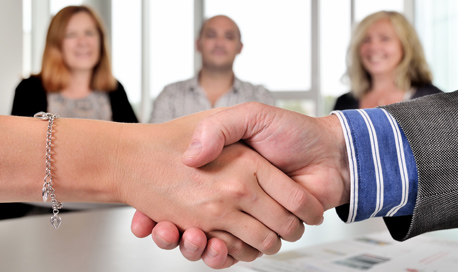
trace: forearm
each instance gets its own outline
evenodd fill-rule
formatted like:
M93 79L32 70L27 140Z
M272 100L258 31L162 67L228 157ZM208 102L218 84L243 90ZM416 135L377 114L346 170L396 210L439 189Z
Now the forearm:
M53 184L58 200L64 202L70 201L117 202L112 190L111 169L111 163L119 132L122 126L114 123L95 121L71 119L58 119L54 121L52 137L52 168ZM1 143L0 166L0 202L32 201L42 201L40 192L44 182L45 172L46 134L48 122L39 119L18 117L0 116L0 135L2 139Z
M171 165L166 160L172 160L180 163L181 154L186 148L196 125L199 120L217 110L212 110L164 124L150 125L132 124L76 119L59 118L54 121L52 136L52 167L53 187L56 191L58 202L117 202L126 203L127 199L124 185L128 182L142 184L141 174L145 183L159 182L165 179L169 173L164 172L164 165ZM45 173L46 135L48 122L34 118L0 116L0 135L2 139L0 157L0 202L42 201L40 192L44 182Z

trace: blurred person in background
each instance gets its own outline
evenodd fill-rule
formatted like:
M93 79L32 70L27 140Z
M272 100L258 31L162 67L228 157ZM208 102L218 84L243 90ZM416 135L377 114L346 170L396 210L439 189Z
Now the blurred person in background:
M241 33L236 23L230 18L226 16L220 15L208 19L203 24L196 42L196 47L202 58L202 67L198 75L190 79L174 83L167 85L155 100L150 120L151 123L162 123L180 117L213 108L230 106L246 102L253 101L271 105L275 104L271 94L268 90L261 86L242 81L236 77L233 71L233 66L236 56L241 53L243 46L241 39Z
M347 55L347 70L346 75L350 79L351 91L339 97L335 103L334 110L340 110L364 108L373 108L441 92L437 87L432 84L432 74L426 61L421 43L414 28L401 13L391 11L380 11L370 15L361 21L354 31Z
M49 26L43 55L41 72L21 81L16 89L11 114L17 116L31 116L40 111L55 113L67 118L78 118L133 123L138 123L137 118L129 102L123 86L114 77L111 70L111 64L104 26L95 11L86 6L68 6L59 11L53 18ZM19 203L14 204L2 204L0 219L19 217L29 213L39 213L46 212L35 206ZM74 208L101 207L87 204L79 204ZM71 208L72 204L65 207Z

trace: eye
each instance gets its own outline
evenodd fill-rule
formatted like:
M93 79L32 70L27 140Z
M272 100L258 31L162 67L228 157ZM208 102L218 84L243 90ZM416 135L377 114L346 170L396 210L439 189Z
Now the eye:
M205 34L205 37L208 38L215 38L216 36L216 32L209 30L211 31L207 31Z
M74 38L76 37L76 33L74 32L68 32L70 33L66 33L64 37L67 39Z
M95 30L87 30L86 32L85 30L85 35L89 37L97 36L95 35L97 34Z
M391 40L391 37L387 36L382 36L380 37L381 41L382 41L386 42Z
M365 36L367 37L364 37L361 43L364 44L370 43L371 39L369 36Z
M234 40L235 38L235 34L233 33L226 33L225 38L226 36L226 39L230 40Z

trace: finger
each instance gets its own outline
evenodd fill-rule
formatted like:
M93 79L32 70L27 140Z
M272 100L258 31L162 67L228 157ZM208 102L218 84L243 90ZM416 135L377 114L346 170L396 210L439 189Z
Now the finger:
M243 198L241 203L243 211L257 219L274 232L287 241L296 241L304 234L304 226L301 220L284 207L281 202L287 204L291 204L292 200L288 199L292 193L305 191L298 185L294 186L295 182L288 177L282 172L268 163L267 161L260 162L256 177L260 187L258 192Z
M156 224L152 231L152 238L156 244L156 245L162 249L173 249L177 247L180 240L180 234L178 228L173 224L169 222L164 221Z
M266 112L270 113L276 108L254 102L250 103L246 103L226 109L211 115L201 121L198 125L192 137L189 147L183 155L182 162L186 165L192 167L200 167L214 160L221 152L224 145L228 145L247 138L252 137L264 129L264 124L271 122L265 120Z
M212 239L218 239L224 242L227 248L228 255L232 256L234 260L248 262L250 262L263 255L262 253L231 234L223 231L213 231L208 233L208 237Z
M227 268L238 262L234 258L229 255L227 249L226 244L221 240L217 238L211 238L208 242L207 247L202 257L202 259L206 265L212 268L217 269Z
M137 237L142 238L146 237L151 234L152 231L155 225L154 221L144 214L137 210L134 214L131 225L131 230L133 234Z
M199 229L195 228L190 228L192 229L188 229L184 232L180 241L180 251L185 258L191 261L195 261L200 260L205 249L207 245L207 237L203 231Z
M319 225L323 220L324 208L321 202L304 188L282 172L266 162L259 165L258 178L259 184L265 192L287 210L309 225ZM277 224L269 221L267 224L284 239L288 241L295 241L302 236L303 228L299 228L302 232L298 233L298 221L285 215L283 219L277 218ZM281 227L278 223L283 224ZM302 227L304 226L300 223Z
M277 232L289 239L292 235L291 241L295 237L300 237L303 231L303 225L299 224L299 220L274 200L259 186L257 178L260 164L270 165L270 169L275 169L281 173L280 171L271 165L257 153L247 148L240 144L233 144L225 148L224 156L220 157L217 162L208 165L203 169L195 169L196 173L200 171L219 172L223 166L228 172L220 177L228 181L222 184L223 187L219 189L224 195L223 205L207 205L206 213L208 218L219 218L222 220L216 220L212 230L220 230L227 231L263 253L268 254L274 254L281 248L281 241ZM290 227L291 233L283 232L282 222L287 222ZM228 209L224 202L230 203L234 209ZM243 175L232 175L237 171L239 172L243 170ZM237 158L237 163L233 163L233 158Z
M234 264L239 261L243 261L250 262L263 255L258 251L227 232L219 231L214 231L207 234L210 238L208 242L211 247L207 246L207 236L199 229L193 228L185 231L180 242L180 251L185 258L191 261L196 261L203 258L205 263L210 267L217 269L226 268ZM207 250L204 258L204 251Z
M246 243L261 252L267 255L271 255L277 253L281 247L281 238L261 221L266 218L258 219L244 212L238 212L233 214L232 218L227 218L227 224L222 228L228 232L239 238ZM262 216L273 217L281 217L275 212L270 212L269 214L265 214ZM261 205L253 205L258 207ZM242 206L246 206L243 203Z

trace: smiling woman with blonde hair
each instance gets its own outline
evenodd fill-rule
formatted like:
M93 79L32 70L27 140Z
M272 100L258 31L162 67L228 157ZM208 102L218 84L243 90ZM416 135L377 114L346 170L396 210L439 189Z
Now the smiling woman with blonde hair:
M343 95L337 99L334 109L338 110L362 108L370 108L390 104L435 93L442 92L432 84L432 75L425 58L422 46L415 30L402 14L392 11L381 11L368 16L360 22L354 31L347 54L347 74L351 87L351 92Z

